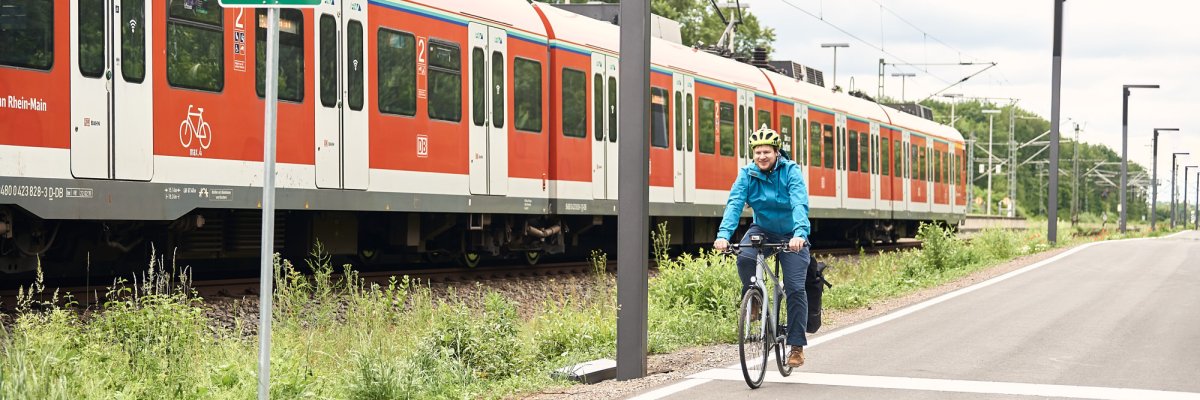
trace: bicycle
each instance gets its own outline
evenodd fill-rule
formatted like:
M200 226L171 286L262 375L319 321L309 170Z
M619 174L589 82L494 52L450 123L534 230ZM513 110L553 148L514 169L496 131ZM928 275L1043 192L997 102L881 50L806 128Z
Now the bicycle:
M192 112L193 106L189 105L187 115L181 123L179 130L180 140L181 145L185 148L189 148L194 136L199 142L202 149L207 149L211 144L211 129L209 125L203 118L204 108L196 108L197 112ZM192 124L192 116L196 117L197 123Z
M789 252L787 243L764 243L765 235L750 235L751 246L757 250L756 265L756 273L752 280L751 287L744 295L739 309L738 334L739 353L743 375L748 386L753 389L760 387L765 377L767 360L774 349L779 373L783 376L789 376L793 368L788 366L785 359L786 351L787 324L784 317L779 313L784 294L784 289L780 274L781 262L776 258L774 273L766 265L766 258L763 250L773 249L784 252ZM730 244L730 252L740 257L743 244ZM767 291L768 279L772 290ZM762 307L769 303L771 307ZM772 338L769 342L765 338Z

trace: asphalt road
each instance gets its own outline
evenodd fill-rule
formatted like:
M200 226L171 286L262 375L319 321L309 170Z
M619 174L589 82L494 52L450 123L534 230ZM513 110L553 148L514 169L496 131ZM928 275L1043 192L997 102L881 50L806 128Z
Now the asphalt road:
M807 364L787 379L770 370L762 389L750 390L742 380L739 365L698 373L683 381L644 393L639 397L694 400L739 398L868 399L1013 399L1036 398L1137 399L1200 399L1200 232L1191 231L1166 238L1095 243L965 289L881 317L829 333L812 342L807 350Z

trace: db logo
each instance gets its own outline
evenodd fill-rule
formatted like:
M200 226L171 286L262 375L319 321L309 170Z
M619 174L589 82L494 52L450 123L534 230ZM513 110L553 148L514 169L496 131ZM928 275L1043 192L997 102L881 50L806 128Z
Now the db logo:
M425 135L417 135L416 149L418 157L427 157L429 148L428 141L428 137Z

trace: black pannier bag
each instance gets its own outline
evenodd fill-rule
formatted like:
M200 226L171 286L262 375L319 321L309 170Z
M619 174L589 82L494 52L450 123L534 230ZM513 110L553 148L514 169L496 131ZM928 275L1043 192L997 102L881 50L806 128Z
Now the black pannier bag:
M825 287L833 287L825 278L824 271L828 266L824 263L813 260L809 263L805 284L808 303L808 314L806 331L811 334L817 332L821 326L822 322L822 298Z

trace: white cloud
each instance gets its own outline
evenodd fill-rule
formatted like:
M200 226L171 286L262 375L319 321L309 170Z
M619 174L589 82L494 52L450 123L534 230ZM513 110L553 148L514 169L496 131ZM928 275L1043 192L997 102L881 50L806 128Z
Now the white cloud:
M777 33L775 59L790 59L825 71L827 80L832 79L832 51L818 46L825 42L848 42L852 47L838 50L838 82L845 87L853 77L855 88L875 94L879 57L889 62L940 63L967 61L996 61L1000 65L948 91L981 97L1020 98L1020 106L1050 119L1053 2L1042 0L1013 0L1001 2L930 0L752 0L749 9ZM1200 79L1196 79L1200 58L1200 29L1196 29L1195 15L1200 15L1200 2L1188 0L1161 0L1132 3L1114 0L1090 0L1065 2L1061 113L1064 122L1069 118L1087 125L1081 140L1109 146L1120 154L1122 113L1121 84L1160 84L1160 89L1134 89L1129 100L1129 160L1148 167L1151 162L1151 128L1178 127L1182 132L1161 134L1159 157L1160 180L1169 180L1170 151L1189 151L1196 154L1180 163L1200 164L1200 119L1192 118L1200 109ZM906 79L906 98L922 98L978 70L981 66L888 67L888 71L918 72L918 76ZM871 44L865 44L786 4L802 7ZM900 98L900 79L886 76L887 95ZM904 21L880 7L880 3L901 16ZM881 46L892 55L883 54L871 46ZM1071 126L1063 125L1062 133L1067 137ZM1170 188L1164 183L1159 193L1169 193Z

